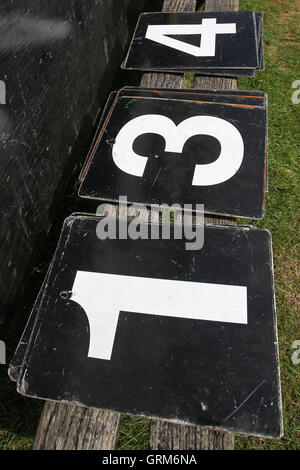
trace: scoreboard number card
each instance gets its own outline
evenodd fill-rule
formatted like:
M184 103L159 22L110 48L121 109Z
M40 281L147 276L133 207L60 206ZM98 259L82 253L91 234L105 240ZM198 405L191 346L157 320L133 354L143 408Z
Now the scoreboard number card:
M253 76L256 70L260 70L263 65L262 26L262 15L249 11L241 11L237 12L218 12L210 13L206 12L184 13L144 13L140 16L123 68L128 69L138 69L148 71L169 71L201 73L223 75L236 75Z
M20 393L27 396L76 404L199 425L217 426L235 433L268 437L280 437L282 433L282 419L271 240L269 232L246 226L205 226L205 242L201 251L185 252L184 240L110 240L99 240L96 234L100 216L77 215L67 218L37 309L37 317L17 387Z
M148 205L175 204L204 204L205 213L237 216L256 219L263 218L266 185L267 125L267 111L265 107L238 103L238 97L234 96L235 103L231 103L228 95L228 103L213 102L202 97L187 93L182 94L178 93L179 99L170 99L168 94L155 98L139 96L126 97L127 90L121 90L113 105L82 174L79 196L108 201L117 201L120 195L127 196L129 202Z

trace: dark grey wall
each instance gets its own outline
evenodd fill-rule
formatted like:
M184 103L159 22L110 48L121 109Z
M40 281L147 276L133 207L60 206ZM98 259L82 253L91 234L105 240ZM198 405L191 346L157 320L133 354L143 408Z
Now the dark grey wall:
M20 297L25 276L32 266L33 254L51 226L51 207L57 191L63 184L67 166L74 156L78 142L88 136L112 79L124 57L138 14L145 4L144 0L31 0L2 0L0 7L0 95L0 283L0 325L17 304Z

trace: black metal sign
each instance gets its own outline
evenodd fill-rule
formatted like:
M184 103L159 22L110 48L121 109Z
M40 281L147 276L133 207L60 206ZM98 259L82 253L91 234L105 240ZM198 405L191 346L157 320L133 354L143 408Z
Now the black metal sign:
M129 202L148 205L155 204L204 204L205 213L222 214L257 219L263 218L266 185L267 149L267 119L266 96L259 92L224 92L176 90L130 89L125 88L119 92L113 103L101 121L102 126L81 176L80 196L109 201L118 201L120 196L127 196Z
M127 69L132 69L165 71L187 71L199 73L222 75L236 75L253 76L256 70L260 70L264 67L263 58L262 27L263 19L262 14L249 11L241 11L239 12L218 12L210 13L206 12L186 13L143 13L140 17L126 58L123 67Z
M25 333L27 347L21 369L16 373L20 353L14 361L11 375L18 381L18 391L27 396L53 400L201 425L214 425L234 432L273 437L282 436L282 423L272 264L271 240L269 232L249 227L237 227L205 226L205 245L200 251L185 251L183 240L117 239L98 240L97 227L102 218L75 214L66 220L53 262ZM33 325L30 338L28 332Z

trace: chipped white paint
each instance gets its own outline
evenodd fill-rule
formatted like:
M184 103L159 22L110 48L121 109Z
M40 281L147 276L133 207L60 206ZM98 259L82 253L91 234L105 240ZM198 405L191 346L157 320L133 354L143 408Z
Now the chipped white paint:
M72 290L71 300L79 304L84 310L88 318L90 329L90 340L88 356L92 358L110 360L112 353L120 311L188 319L195 320L201 320L230 323L247 324L247 288L243 286L226 285L185 281L138 277L82 271L77 271Z
M155 42L188 54L198 57L213 57L216 53L216 37L219 33L220 35L229 34L236 34L236 23L217 24L216 18L211 18L207 19L203 19L202 24L163 25L149 25L146 34L145 38ZM168 35L201 35L201 41L199 47L187 43L173 38L168 37Z

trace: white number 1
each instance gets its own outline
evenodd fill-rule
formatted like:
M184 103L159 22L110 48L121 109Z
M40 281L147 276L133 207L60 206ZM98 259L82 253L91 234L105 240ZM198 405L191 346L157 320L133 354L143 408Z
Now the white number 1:
M247 301L247 286L226 285L186 281L159 279L82 271L77 271L72 290L71 300L77 303L84 309L89 321L90 339L88 357L106 360L111 359L120 311L131 313L151 314L159 316L240 324L248 324Z

